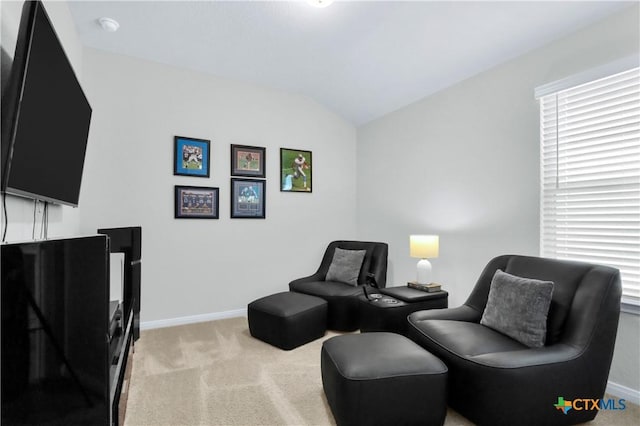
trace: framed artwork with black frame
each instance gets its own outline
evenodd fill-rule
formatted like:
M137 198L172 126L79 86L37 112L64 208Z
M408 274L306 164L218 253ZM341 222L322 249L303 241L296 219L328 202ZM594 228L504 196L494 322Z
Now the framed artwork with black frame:
M266 180L247 179L231 178L231 218L265 218L266 190Z
M174 175L178 175L198 177L210 177L210 141L208 140L179 136L174 136Z
M240 176L260 178L265 178L266 148L253 146L239 145L231 144L231 176Z
M175 185L175 202L174 217L177 219L191 218L192 219L219 219L219 188L215 187L187 186L181 186Z
M280 192L297 192L312 193L312 151L284 148L280 148Z

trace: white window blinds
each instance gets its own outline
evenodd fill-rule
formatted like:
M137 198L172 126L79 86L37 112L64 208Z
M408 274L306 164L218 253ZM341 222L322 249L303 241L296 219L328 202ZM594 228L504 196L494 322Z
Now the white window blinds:
M541 151L541 256L606 264L617 268L621 271L623 286L623 301L640 305L640 67L540 97Z

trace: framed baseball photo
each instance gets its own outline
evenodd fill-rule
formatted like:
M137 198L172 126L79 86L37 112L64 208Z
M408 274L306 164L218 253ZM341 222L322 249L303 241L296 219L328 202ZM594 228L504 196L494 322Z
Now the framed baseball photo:
M265 178L265 164L266 148L253 146L235 145L231 144L231 176L240 176L261 178Z
M219 188L210 187L188 186L175 186L175 206L174 217L177 219L189 218L196 219L219 219Z
M312 193L312 152L304 150L280 148L280 190L283 192L297 192Z
M265 212L266 180L247 179L231 178L231 218L265 218Z
M199 177L210 177L210 140L192 138L180 136L174 136L174 175L179 175Z

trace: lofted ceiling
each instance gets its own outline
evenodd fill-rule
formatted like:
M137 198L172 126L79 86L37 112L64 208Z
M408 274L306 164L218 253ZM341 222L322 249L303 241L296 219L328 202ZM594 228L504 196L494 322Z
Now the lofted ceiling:
M337 1L327 8L316 8L303 1L69 1L70 7L81 41L85 46L189 69L308 96L357 126L361 125L499 64L571 33L638 2L582 1ZM121 29L112 33L102 30L96 20L105 16L118 20Z

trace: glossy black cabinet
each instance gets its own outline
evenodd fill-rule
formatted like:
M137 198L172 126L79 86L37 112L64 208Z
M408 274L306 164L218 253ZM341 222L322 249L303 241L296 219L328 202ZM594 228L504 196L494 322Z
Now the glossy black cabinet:
M123 303L114 308L110 302L110 239L105 235L7 244L1 246L1 399L1 425L102 425L117 426L123 422L119 411L123 381L133 343L133 313L123 309L124 305L133 306L131 299L125 293Z
M109 239L105 236L87 237L1 245L1 288L2 319L1 342L1 381L2 425L73 425L78 424L111 425L111 357L109 331Z

